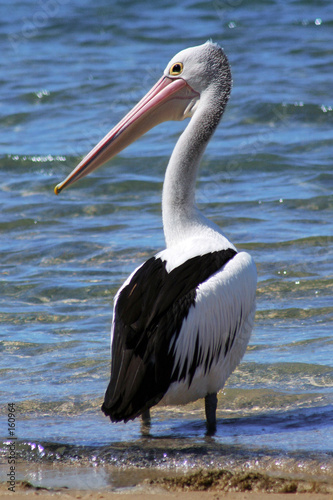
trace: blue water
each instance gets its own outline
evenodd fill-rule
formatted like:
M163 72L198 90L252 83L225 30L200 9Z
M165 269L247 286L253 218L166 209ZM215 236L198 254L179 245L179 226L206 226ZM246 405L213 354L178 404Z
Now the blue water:
M48 0L31 3L14 0L0 5L0 37L2 65L0 123L1 255L0 342L2 352L0 378L2 436L6 443L7 402L16 402L18 450L24 462L71 460L78 454L88 463L159 466L248 466L281 471L300 470L315 474L333 474L333 338L332 334L333 128L333 9L329 1L219 0L208 2L127 2ZM197 201L204 214L220 225L233 243L251 253L258 267L258 304L255 326L246 355L219 398L217 435L207 445L202 401L180 409L154 409L151 437L141 437L140 422L112 425L99 410L109 376L109 338L113 295L130 272L140 263L164 247L160 203L164 171L171 152L184 123L166 123L158 126L107 165L56 198L52 190L90 149L156 82L170 58L184 48L202 43L211 38L223 46L229 58L233 76L233 92L222 121L205 154L198 182Z

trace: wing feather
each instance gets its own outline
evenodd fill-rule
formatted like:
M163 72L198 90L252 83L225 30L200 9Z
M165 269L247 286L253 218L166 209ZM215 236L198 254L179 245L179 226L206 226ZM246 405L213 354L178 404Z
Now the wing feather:
M228 249L194 257L169 272L166 271L166 261L153 257L140 267L118 294L114 310L111 373L111 378L102 409L114 421L133 419L161 400L176 376L174 372L174 352L172 348L190 311L194 307L198 287L236 255L235 249ZM194 377L196 363L205 355L198 343L194 358L183 366L185 378L188 369Z
M239 363L245 352L253 326L255 313L256 278L256 269L252 259L249 254L242 252L226 263L224 267L197 288L195 307L191 309L172 347L174 363L172 378L173 382L163 400L163 404L183 404L205 396L210 393L217 392L222 388L227 378Z

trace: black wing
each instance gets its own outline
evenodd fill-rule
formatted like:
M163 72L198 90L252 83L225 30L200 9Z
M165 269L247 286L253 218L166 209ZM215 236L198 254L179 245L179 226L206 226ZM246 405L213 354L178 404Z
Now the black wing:
M210 253L192 258L168 273L165 262L158 258L153 257L140 267L120 293L115 305L114 330L112 348L111 377L102 409L105 414L110 416L112 421L127 421L136 417L160 401L173 381L172 371L174 366L173 353L169 348L171 339L174 335L178 336L184 319L188 315L190 308L195 306L196 288L224 266L237 253L232 248Z

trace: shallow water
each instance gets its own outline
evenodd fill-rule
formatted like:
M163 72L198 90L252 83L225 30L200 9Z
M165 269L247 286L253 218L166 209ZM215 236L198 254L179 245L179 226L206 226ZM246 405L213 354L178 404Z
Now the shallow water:
M16 402L17 453L27 462L75 461L78 446L86 464L111 465L118 461L128 470L125 483L133 478L133 467L192 468L202 466L257 466L265 469L317 471L318 475L332 474L333 448L332 226L333 148L332 57L333 11L329 2L261 0L166 3L120 2L57 1L36 3L33 7L19 1L1 3L0 40L5 67L1 77L2 88L0 161L1 183L1 262L0 344L2 352L0 386L4 457L7 449L7 402ZM259 281L256 323L246 355L219 398L217 435L207 444L202 401L180 409L155 409L150 437L141 437L140 422L112 425L99 410L109 376L109 336L113 295L130 272L140 263L164 247L160 202L165 165L184 123L161 124L103 168L56 198L52 188L69 173L81 158L157 80L169 59L180 49L204 42L208 37L221 44L229 56L233 74L233 91L225 115L204 157L198 183L197 201L204 214L219 224L238 248L250 251L257 265Z

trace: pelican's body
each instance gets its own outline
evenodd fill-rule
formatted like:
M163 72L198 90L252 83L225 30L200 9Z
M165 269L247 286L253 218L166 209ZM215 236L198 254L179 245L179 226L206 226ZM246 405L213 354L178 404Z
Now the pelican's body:
M166 248L135 270L120 289L115 297L111 339L111 377L102 409L113 421L128 420L147 413L156 404L178 405L205 398L207 423L210 430L215 429L216 395L240 361L246 349L254 322L256 283L256 269L252 258L245 252L238 253L217 225L205 218L195 205L195 184L200 160L207 144L221 118L230 93L231 77L227 59L222 50L215 44L209 43L182 51L170 61L161 79L130 113L95 147L64 182L57 186L56 192L96 168L154 125L167 119L192 118L177 143L167 167L163 190L162 211Z

